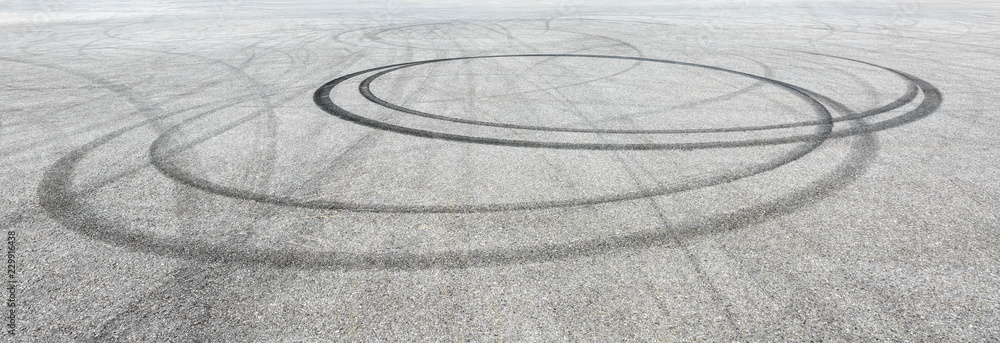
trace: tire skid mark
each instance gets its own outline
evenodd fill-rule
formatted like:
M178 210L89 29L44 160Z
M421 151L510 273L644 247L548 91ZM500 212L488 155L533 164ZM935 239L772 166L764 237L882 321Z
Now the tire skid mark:
M246 250L228 246L223 247L177 239L155 237L139 232L124 233L113 229L110 221L89 219L82 229L88 235L145 251L172 256L201 260L287 268L353 269L380 269L411 270L431 268L462 268L517 263L540 262L573 257L588 256L627 249L639 249L657 246L669 246L676 237L695 238L710 232L719 232L733 230L778 215L790 213L806 204L817 192L813 189L805 189L781 200L756 206L713 219L706 223L687 225L666 231L661 230L635 233L629 235L561 244L550 244L513 250L507 249L493 249L464 252L448 252L423 254L403 253L391 254L299 253L275 250ZM938 106L940 98L934 96L933 88L928 89L929 84L917 83L925 93L924 99L918 107L903 116L913 118L928 115ZM829 175L839 176L835 178L822 178L813 184L827 189L840 184L857 170L858 163L845 163ZM847 161L865 161L874 157L867 151L860 153L853 151ZM866 128L852 130L864 134L875 132ZM50 186L58 186L58 182L45 182ZM73 207L65 202L63 207ZM832 136L837 132L828 132Z
M466 59L506 57L523 57L550 56L547 54L527 54L523 55L503 55L464 57L404 63L366 70L343 76L328 83L316 91L315 102L327 112L346 120L370 127L426 138L494 145L518 147L564 149L607 150L649 150L672 149L684 150L783 144L813 141L821 139L814 134L808 135L792 135L784 137L767 139L752 139L732 141L719 141L692 143L622 144L576 143L532 141L468 136L429 131L404 127L363 117L342 109L331 101L328 95L329 90L348 79L382 69L423 63L424 64ZM571 57L633 59L672 64L685 65L726 72L763 81L789 89L796 87L784 82L750 74L721 68L682 62L620 56L596 55L564 55ZM928 111L912 112L871 125L871 130L882 130L901 125L922 118L936 109L936 105ZM929 96L941 100L940 92L930 84L911 75L890 69L873 65L897 74L915 84ZM908 93L903 99L865 113L876 114L887 109L897 108L907 103ZM858 134L855 129L844 129L833 133L832 137L837 138ZM794 95L802 97L807 103L811 101L808 96L804 96L793 90ZM813 103L814 108L822 112L826 110ZM821 120L812 125L824 125Z
M410 67L415 65L405 65L380 71L366 78L359 84L359 91L368 100L379 105L398 111L428 118L466 124L515 129L538 131L617 134L672 134L758 131L820 125L825 124L822 120L758 126L703 129L636 129L626 130L591 128L572 128L531 125L524 125L465 119L438 115L408 108L385 101L372 93L369 85L376 79L386 74ZM695 101L688 104L681 104L663 108L656 111L693 106L710 102L730 99L762 86L766 83L759 80L749 86L730 93ZM907 103L917 96L918 91L916 86L910 86L911 90L902 98L886 107ZM565 86L553 86L541 88L536 91L555 91L559 89L580 84L575 83ZM587 81L594 81L613 77L624 72L619 72L607 77ZM853 118L835 118L835 121L845 121ZM877 109L870 111L868 115L879 113ZM510 95L516 93L505 93L497 96ZM516 94L527 94L535 91L529 91ZM588 123L598 123L590 120L584 120Z
M683 187L679 188L661 189L656 192L636 192L620 195L586 200L562 201L522 204L510 204L460 207L452 206L401 206L367 205L330 201L301 201L288 197L249 192L236 188L212 184L206 180L191 176L180 171L168 169L160 169L168 175L181 182L219 194L228 196L280 205L329 210L347 210L375 212L418 212L451 213L517 210L588 205L617 201L628 200L657 195L661 195L689 189L704 187L704 182L690 188ZM904 124L930 114L936 109L940 102L940 92L927 83L915 78L914 82L925 92L925 98L917 108L893 119L884 121L871 125L871 130L881 130ZM886 111L903 106L908 95L887 105L861 113L860 117L876 114L881 111ZM830 133L831 138L843 137L859 133L854 128ZM317 103L324 104L321 95L326 94L328 84L316 92ZM818 141L817 136L803 136L802 142ZM748 176L744 175L713 180L709 182L722 182L728 179ZM355 115L348 113L337 113L354 119ZM762 172L778 167L771 166L757 171ZM337 79L345 79L357 74L363 74L363 71ZM770 144L775 141L765 141L753 143ZM821 105L819 110L826 112ZM744 146L742 143L731 146ZM859 116L847 116L851 118Z
M449 252L429 254L320 254L265 250L247 251L238 247L220 247L202 244L191 245L183 239L162 238L139 232L121 232L113 218L91 215L71 200L61 199L56 194L67 191L72 168L83 156L72 153L56 163L45 175L43 185L39 187L39 196L52 212L67 212L55 216L65 220L86 218L78 230L92 237L150 252L207 261L221 261L282 267L350 269L387 268L391 269L458 268L529 261L548 261L552 259L591 255L626 249L676 244L676 240L668 243L663 232L644 232L621 237L511 250L497 249L466 252ZM171 169L160 166L159 171L182 184L220 195L271 204L321 209L346 209L364 212L443 213L458 213L524 210L568 206L584 206L608 202L646 198L660 194L637 194L576 202L529 204L503 204L491 207L447 206L404 206L373 208L334 202L310 201L303 204L289 197L278 197L215 185L198 184L184 175L171 175ZM841 130L832 130L834 119L845 121L859 119L853 117L827 118L827 122L816 121L819 133L783 141L746 141L732 144L736 146L753 146L767 144L801 143L807 146L822 144L826 139L863 135L912 122L934 112L941 100L940 92L930 84L907 74L883 67L876 66L896 73L912 82L911 91L904 98L913 95L909 100L900 99L879 109L868 110L873 113L894 106L899 107L916 98L918 89L924 96L923 101L913 110L901 116L863 128L853 127ZM703 232L717 232L726 225L720 224L716 227L695 225L681 229L682 237L698 236ZM257 83L257 99L266 103L263 110L273 116L276 105ZM465 137L450 137L432 133L418 133L422 137L478 143L493 144L498 142L469 140ZM732 181L718 178L709 183L699 179L694 185L666 191L677 192ZM580 147L558 146L536 146L532 143L517 142L513 146L563 149ZM228 65L233 72L255 80L241 68ZM796 88L792 90L804 98L813 98L808 91ZM323 88L329 89L327 85L314 93L317 103L321 102ZM699 148L718 148L729 145L716 142ZM583 149L618 149L594 144ZM726 218L742 218L743 212L738 211ZM416 62L410 62L386 67L407 67ZM760 168L753 172L762 173L778 167ZM156 139L160 142L170 136L168 131ZM629 148L654 149L648 145L637 145ZM630 58L634 61L656 61L648 58ZM100 139L84 147L103 144ZM155 158L156 148L151 146L150 155ZM527 54L522 56L547 56L543 54ZM189 246L179 251L178 244ZM64 209L81 210L75 214ZM795 86L774 80L784 86ZM181 125L171 127L174 133ZM603 55L571 55L595 57ZM380 71L381 67L364 72ZM226 64L219 59L211 62ZM223 132L236 126L228 125ZM273 125L269 135L274 136ZM732 228L743 226L733 223ZM668 234L678 234L672 230Z

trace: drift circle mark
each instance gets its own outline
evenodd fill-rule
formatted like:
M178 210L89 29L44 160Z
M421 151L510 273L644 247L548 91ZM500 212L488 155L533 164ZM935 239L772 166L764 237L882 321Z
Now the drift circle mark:
M156 140L150 150L152 162L162 173L184 184L220 195L271 204L314 209L375 212L430 213L465 213L539 209L591 205L659 196L712 186L734 181L775 169L804 156L820 145L831 132L834 119L826 107L806 91L782 82L739 72L729 71L734 74L747 76L783 87L812 105L821 120L813 139L806 139L789 141L803 144L797 148L752 166L729 171L681 184L595 197L547 201L458 205L400 205L352 203L343 201L301 200L288 197L250 191L216 183L194 174L168 161L162 149L171 134L165 134ZM468 136L459 136L416 130L377 121L351 113L334 104L328 95L331 88L344 81L369 72L403 66L476 58L490 58L496 56L479 56L403 63L360 71L339 78L323 86L315 93L314 98L319 106L341 118L377 128L433 138L443 138L466 142L546 148L576 148L600 150L638 148L637 150L660 149L676 149L760 145L768 142L756 141L696 143L692 144L613 145L572 144L522 141L494 140ZM558 56L591 57L599 55L537 55L507 55L512 56ZM612 57L607 58L634 59L630 57ZM725 70L720 68L703 66L710 69ZM177 132L177 126L167 132Z
M940 99L940 92L927 82L903 72L858 60L833 56L814 54L868 65L891 72L908 82L908 92L891 103L874 109L837 118L833 118L825 107L813 97L815 93L791 84L761 76L713 66L668 60L627 56L571 54L518 54L477 56L436 59L402 63L368 69L342 76L325 84L314 93L314 102L325 111L340 118L373 128L419 137L473 143L520 147L601 150L662 150L677 149L682 150L755 146L820 141L833 137L844 137L861 133L881 130L910 122L926 116L930 111L909 112L897 117L885 120L862 129L852 128L829 132L824 128L837 122L859 119L896 109L914 100L918 94L918 87L926 97ZM708 129L649 131L568 129L539 126L527 126L466 120L440 116L399 107L377 98L366 89L371 80L394 70L425 64L463 60L511 57L558 57L619 59L680 65L718 71L751 78L783 88L808 102L822 115L818 120L772 125ZM328 94L333 88L350 79L373 72L380 72L366 79L359 87L359 91L370 100L380 105L413 114L436 119L461 122L469 124L505 127L518 129L607 133L685 133L751 131L778 129L803 126L821 126L815 134L795 135L765 139L755 139L685 143L656 143L634 144L549 142L481 137L452 134L405 127L361 116L346 110L335 104Z
M363 125L378 129L420 137L483 144L520 147L564 149L601 150L684 150L749 146L822 141L831 133L834 119L828 109L813 97L798 87L778 80L733 70L706 65L668 60L626 56L575 54L518 54L516 55L492 55L436 59L396 64L369 69L346 75L331 81L319 88L314 95L314 100L318 106L334 116ZM768 139L756 139L686 143L578 143L538 141L480 137L445 133L406 127L357 115L336 105L329 96L330 91L339 84L358 76L377 71L388 71L420 65L452 61L494 58L510 58L513 57L554 57L615 59L672 64L713 70L750 78L784 88L811 105L820 118L812 123L819 127L815 134L801 135ZM481 122L469 122L470 124L500 126L516 128L545 129L547 128ZM463 120L433 115L415 111L410 113L440 119L454 121ZM367 83L362 82L359 88L362 94L366 94ZM378 100L372 100L388 108L394 105ZM619 133L649 133L632 131Z
M869 65L895 73L923 92L924 98L918 107L901 115L873 124L832 131L833 123L839 120L853 120L896 109L910 102L915 96L911 91L892 102L877 108L833 119L828 110L817 99L831 100L812 91L777 81L780 86L788 88L817 107L824 118L817 134L794 137L787 142L779 140L753 140L725 143L716 142L698 143L700 148L763 145L796 142L807 143L783 155L755 166L693 181L687 184L661 187L652 189L580 199L530 202L462 205L404 205L370 204L322 200L303 200L285 196L252 191L232 186L222 185L199 176L169 161L169 154L163 151L171 132L176 132L182 125L172 128L154 142L150 149L150 155L154 166L163 174L186 185L223 196L283 206L328 210L343 210L365 212L426 213L466 213L540 209L591 205L659 196L730 182L769 171L796 160L807 154L820 145L826 138L843 137L877 131L908 123L930 114L939 106L941 99L940 92L927 82L899 71L865 62L832 56L826 56ZM433 63L439 61L495 57L491 56L477 56L402 63L369 69L343 76L325 84L314 93L314 101L327 112L347 120L371 127L424 137L492 144L549 148L581 148L570 146L539 146L553 143L542 142L537 144L511 144L519 141L485 141L476 137L452 135L448 136L428 131L415 130L369 119L349 112L334 104L329 97L330 90L335 86L349 79L371 72L419 63ZM650 60L643 58L594 55L567 55L577 57L600 57ZM507 56L553 56L548 54L502 55ZM752 76L770 84L770 79ZM663 149L685 148L676 146L668 146ZM746 73L732 72L742 75Z
M831 121L826 118L815 120L777 124L716 128L675 129L644 129L636 130L585 128L573 128L532 125L523 125L464 119L428 113L389 102L373 93L370 88L370 84L379 78L393 72L416 66L451 61L451 59L443 59L408 63L400 66L379 68L384 69L364 79L359 85L359 91L365 98L374 103L393 110L428 118L459 123L483 126L537 131L616 134L677 134L743 132L791 128L806 126L824 125ZM719 71L733 72L743 76L748 76L749 74L709 66L664 60L654 60L658 62L690 66ZM913 100L918 94L917 87L910 83L907 92L898 102L905 104ZM861 115L838 117L831 119L835 122L858 119L880 113L875 111L870 111ZM467 59L537 56L539 55L502 55L498 56L485 56L462 58ZM617 59L631 59L639 62L652 60L645 58L614 57ZM578 57L593 57L597 55L571 55L561 54L552 56L563 57L573 56ZM750 76L773 84L772 80L756 76ZM787 89L786 85L778 85Z
M623 249L651 247L669 243L677 234L663 230L642 231L622 236L560 244L543 244L539 246L508 249L491 249L468 251L453 251L438 253L370 254L292 252L261 248L242 248L182 238L165 238L129 229L126 225L87 210L79 194L71 190L72 179L76 166L91 152L127 132L143 127L149 123L141 123L109 134L74 150L56 162L45 174L38 190L40 204L48 213L68 227L91 238L158 254L201 260L253 265L265 265L282 268L393 269L460 268L548 260L597 254ZM744 221L753 222L791 211L808 203L811 198L824 197L863 170L876 152L870 145L876 143L871 133L911 122L931 114L940 106L942 99L940 91L925 81L898 71L874 65L902 76L921 89L924 98L917 107L899 116L870 126L859 120L853 122L854 129L839 131L838 136L858 135L858 141L853 144L848 157L836 171L813 184L773 203L762 204L749 211L739 211L716 218L712 222L692 224L678 229L691 235L696 235L741 227ZM828 97L806 90L802 90L842 111L844 107ZM902 106L890 104L880 107L886 110ZM880 110L871 109L850 117Z

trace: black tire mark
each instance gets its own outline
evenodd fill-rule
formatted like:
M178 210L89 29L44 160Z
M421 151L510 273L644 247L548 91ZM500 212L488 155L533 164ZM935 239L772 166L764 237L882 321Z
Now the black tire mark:
M793 142L809 143L800 148L756 167L693 181L686 185L666 187L591 198L524 203L514 203L446 206L442 205L408 206L376 204L362 204L340 201L302 200L287 196L266 194L214 183L168 164L154 162L158 169L167 176L177 181L218 195L284 206L328 210L344 210L364 212L431 213L462 213L489 212L584 206L670 194L732 181L772 170L791 162L806 154L826 138L844 137L868 132L852 128L832 132L833 119L821 104L817 107L830 123L818 127L819 134L802 136ZM924 92L924 100L917 108L897 117L868 126L864 130L878 131L904 124L921 118L933 112L939 106L941 99L939 91L928 83L892 69L876 66L896 73L911 80ZM846 116L842 118L861 118L904 106L909 94L880 108L865 111L855 116ZM317 104L326 105L330 98L322 99L337 81L372 71L367 70L347 75L330 82L315 93ZM756 140L727 145L717 143L699 148L749 146L786 143L774 140ZM340 109L336 114L345 116L351 120L358 118L373 127L381 128L380 122L358 116ZM808 99L813 99L797 87L785 84ZM159 145L155 145L150 154L156 155ZM406 134L409 129L397 127ZM427 133L428 137L438 138L432 133ZM473 142L481 143L474 138Z
M548 244L518 249L489 249L470 251L421 254L395 254L383 253L361 254L297 252L268 249L242 249L227 245L223 246L179 238L164 238L141 232L123 230L124 224L98 213L90 213L70 196L66 196L73 167L82 154L73 154L62 159L46 175L38 194L44 208L61 215L56 219L64 223L74 223L78 231L90 237L128 248L168 256L212 262L220 262L280 268L321 269L347 270L370 269L414 270L433 268L463 268L522 263L539 262L661 246L669 246L680 236L684 241L712 233L733 230L789 213L816 200L825 190L847 184L857 167L866 165L876 155L874 151L854 147L849 156L836 170L811 185L775 202L759 205L715 218L703 223L690 223L680 226L613 237L561 244Z
M684 62L636 57L599 55L545 54L524 54L522 55L500 55L448 58L404 63L370 69L346 75L329 82L316 91L314 98L316 103L327 112L340 118L370 127L419 137L473 143L517 147L598 150L665 150L672 149L683 150L782 144L822 140L821 134L801 135L770 139L757 139L734 141L721 141L690 143L615 144L550 142L501 139L450 134L409 128L371 119L346 111L335 104L329 97L329 91L341 83L357 76L385 69L450 61L486 58L531 57L544 57L601 58L631 60L680 65L719 71L750 78L784 88L802 99L816 110L821 118L815 126L823 126L833 119L825 108L814 99L797 90L795 86L776 80L728 69Z
M88 210L72 196L69 187L74 166L86 154L81 149L61 159L47 171L39 191L40 203L62 223L81 223L75 228L85 235L115 244L153 253L196 260L270 266L280 268L357 269L383 269L410 270L432 268L460 268L544 261L601 254L618 251L671 245L679 237L691 239L710 233L733 230L781 215L790 213L851 180L852 175L859 175L876 154L863 144L854 144L847 159L832 172L791 195L770 203L762 204L714 218L706 223L691 223L676 227L605 238L560 244L548 244L516 249L490 249L420 254L415 253L383 254L318 253L263 249L246 249L230 246L221 246L180 238L164 238L141 232L127 231L112 218ZM794 161L833 135L869 137L875 131L904 124L928 115L936 109L942 100L939 91L928 83L909 75L897 72L915 82L924 94L924 100L914 109L899 117L881 122L877 128L857 127L842 131L831 131L833 117L828 119L824 137L808 141L807 149L789 157ZM197 179L185 179L167 174L176 180L217 194L281 205L304 205L287 198L270 197L215 185L197 184ZM457 208L453 207L384 207L373 209L356 209L383 212L464 212L527 209L532 207ZM711 182L700 181L671 190L676 192L717 184L725 179ZM816 100L820 95L789 85L805 97ZM751 171L750 175L773 169L785 163L760 167ZM306 202L304 207L323 205L315 208L329 209L330 203ZM93 147L104 143L99 139L87 147ZM573 203L565 206L579 206L585 204ZM322 87L316 94L324 94ZM645 197L659 194L641 194Z
M371 72L398 67L456 60L482 58L552 56L548 54L527 54L465 57L431 60L398 64L370 69L343 76L326 84L316 92L315 101L321 108L334 115L365 126L426 138L506 146L565 149L616 150L702 149L728 147L768 145L813 141L818 139L817 135L799 135L770 139L668 144L582 144L509 140L457 135L408 128L369 119L344 110L332 102L328 95L329 90L348 79ZM941 92L925 81L903 72L861 61L845 58L839 58L880 68L900 76L914 86L902 97L889 104L851 116L840 117L835 121L844 121L885 112L902 106L914 99L917 87L926 95L935 99L932 103L941 101ZM783 82L746 73L715 67L682 62L623 56L591 55L564 55L568 57L582 57L628 59L690 66L726 72L759 80L789 89L798 88ZM921 111L912 112L871 125L870 130L878 131L908 123L928 115L936 109L936 105ZM757 130L814 125L825 125L828 118L816 121L775 125L763 127L747 127L746 130ZM857 129L846 129L833 132L831 137L843 137L858 134ZM803 96L800 91L794 91L801 97L823 113L825 109L807 96ZM684 130L677 133L690 133ZM708 132L716 132L713 128ZM824 55L833 58L839 57Z
M609 129L570 128L532 125L523 125L482 121L457 118L433 114L416 110L388 102L372 93L370 89L371 82L384 75L392 72L423 64L411 64L386 69L373 74L362 81L359 86L360 93L369 101L394 110L432 119L475 125L515 129L540 131L561 132L620 134L675 134L735 132L758 131L820 125L826 124L826 120L820 120L804 121L780 124L719 128L687 129L621 130ZM919 92L918 88L910 82L907 93L893 102L882 107L861 113L853 114L849 116L832 118L834 122L851 120L885 112L882 108L896 108L915 99ZM765 83L762 79L750 86L735 92L701 100L698 103L708 100L725 99L747 92ZM562 88L560 87L548 87L543 90Z

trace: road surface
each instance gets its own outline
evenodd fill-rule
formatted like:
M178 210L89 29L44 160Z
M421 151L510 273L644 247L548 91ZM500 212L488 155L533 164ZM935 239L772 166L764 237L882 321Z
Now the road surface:
M4 334L13 341L80 342L179 341L260 342L425 341L1000 341L1000 68L1000 6L982 2L610 2L300 2L163 0L87 3L7 1L0 10L0 224L8 239Z

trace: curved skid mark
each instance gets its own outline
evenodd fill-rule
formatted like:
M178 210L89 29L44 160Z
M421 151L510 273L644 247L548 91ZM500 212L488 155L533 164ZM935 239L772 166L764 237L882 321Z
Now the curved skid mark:
M574 143L516 140L459 135L409 128L360 116L340 108L329 97L329 93L332 88L349 79L372 72L399 67L448 61L484 58L523 57L545 57L558 56L563 57L608 58L654 62L696 67L739 75L785 88L812 105L820 114L820 120L810 122L811 125L822 126L834 121L825 108L795 86L776 80L742 72L711 66L683 62L635 57L599 55L541 54L524 54L522 55L498 55L450 58L404 63L370 69L343 76L323 85L315 94L314 98L317 105L330 113L343 119L374 128L420 137L463 142L518 147L565 149L606 150L661 150L672 149L681 150L768 145L815 141L825 139L822 132L809 135L798 135L767 139L754 139L731 141L719 141L692 143L605 144L599 143ZM472 124L496 126L513 126L512 128L525 129L520 125L491 123L476 121L467 121ZM639 132L624 130L605 130L610 132L597 131L600 133L649 133L644 130ZM553 128L527 126L530 130L549 130ZM903 105L905 100L901 99L887 106ZM678 132L656 132L659 133L692 133L685 130ZM752 127L749 130L762 130L766 128ZM786 124L778 124L776 128L782 128ZM792 123L793 127L806 125ZM721 132L714 129L707 132ZM434 116L429 114L422 114L426 116Z
M692 181L684 185L673 185L649 190L637 191L591 198L540 202L447 206L432 205L426 206L400 206L377 204L360 204L347 202L315 200L300 200L292 197L253 192L236 187L217 184L171 164L165 163L161 155L162 139L168 135L161 136L151 147L150 152L154 165L165 175L179 182L216 194L236 198L278 205L327 210L347 210L367 212L434 213L463 213L503 211L582 206L629 200L675 193L730 182L772 170L806 155L821 144L824 139L832 130L832 117L824 106L801 91L788 85L790 89L812 104L820 116L827 120L827 125L816 126L819 132L808 140L801 140L806 144L788 153L754 167ZM747 146L760 145L753 141L745 141L734 144L714 143L699 143L703 149L711 145L718 147ZM318 97L329 92L332 82L314 93ZM349 78L370 70L348 75L337 80ZM580 148L561 146L557 148ZM354 115L344 111L348 117ZM647 144L654 147L659 144ZM323 105L318 99L317 104Z
M219 195L277 205L325 209L343 209L372 212L444 213L492 212L590 205L670 194L721 184L769 171L801 158L830 138L851 136L855 138L845 159L830 173L780 199L716 217L704 223L692 223L612 237L511 249L505 248L430 253L362 254L304 252L210 244L191 239L159 237L148 233L128 230L128 224L89 208L71 188L74 169L90 151L137 127L159 120L155 117L109 134L82 147L61 158L47 170L38 189L39 202L54 218L84 235L110 243L152 253L198 260L289 268L354 269L386 269L409 270L432 268L459 268L545 261L675 244L708 234L737 229L795 211L829 195L861 175L877 154L877 144L872 133L915 121L934 112L942 101L941 92L925 81L905 73L864 62L853 60L890 71L910 81L909 92L891 103L877 108L834 118L824 104L838 107L832 99L784 82L750 74L715 67L645 58L599 55L527 54L451 58L396 64L349 74L326 84L314 93L315 102L325 110L346 120L375 128L422 137L472 143L538 148L604 150L700 149L796 143L805 143L778 159L731 174L703 178L682 186L661 187L655 190L589 199L547 202L460 206L390 206L311 201L303 202L291 198L255 193L211 183L165 162L167 157L178 150L160 150L164 140L190 120L174 126L160 136L149 149L157 169L176 181ZM720 130L749 131L788 127L788 125L817 126L816 134L769 139L668 145L651 143L626 145L559 143L488 139L408 129L357 116L334 105L329 98L329 90L340 82L371 72L379 72L378 77L394 70L426 63L478 58L519 57L523 56L613 58L683 65L714 70L752 78L760 82L780 86L813 105L822 118L814 121L744 128L725 128ZM919 92L924 98L916 108L900 116L869 125L860 119L897 108L915 100ZM257 86L254 90L266 106L246 120L275 109L269 97L250 76L243 72ZM849 129L833 130L834 122L851 121ZM246 121L238 120L231 125L221 128L223 132ZM377 76L366 79L365 87ZM243 70L227 64L238 73ZM491 126L486 122L470 124ZM650 133L646 132L612 132L617 133ZM291 55L275 49L291 59Z
M432 114L408 108L385 101L372 93L370 89L371 82L384 75L402 69L425 64L425 62L400 66L379 71L363 80L359 86L360 93L368 100L379 105L398 111L428 118L460 123L484 126L538 131L587 133L620 134L670 134L715 133L757 131L820 125L827 123L827 119L777 124L720 128L686 129L631 130L576 128L568 128L558 127L501 123L464 119ZM831 119L835 122L840 122L862 118L885 112L903 106L917 97L920 90L911 82L906 93L889 104L861 113L854 113ZM750 86L733 93L727 94L700 101L710 100L717 98L725 98L744 93L767 82L769 79L762 77L758 81ZM547 90L580 84L576 83L566 86L544 88Z
M848 158L833 171L811 185L781 199L717 217L705 223L689 223L682 226L648 231L613 237L561 244L543 244L538 246L518 249L491 249L421 254L403 253L384 253L362 254L295 252L272 249L242 249L227 245L215 245L188 239L166 239L145 233L123 230L124 225L94 213L87 213L85 208L72 197L58 197L68 189L73 167L83 155L72 154L62 159L45 175L39 195L43 207L59 215L55 218L68 225L72 223L76 230L92 238L150 253L209 262L219 262L279 268L350 270L367 269L416 270L434 268L464 268L547 261L670 245L678 241L691 240L707 234L734 230L793 212L831 194L861 174L878 153L871 133L864 133L852 146Z
M928 83L907 74L885 68L911 80L924 92L924 99L918 107L898 117L871 125L836 131L831 130L834 120L824 106L817 101L813 92L791 85L780 83L811 101L826 119L826 123L818 126L819 133L795 137L785 142L777 139L741 141L733 143L694 143L703 144L699 148L710 148L753 146L798 142L808 143L784 155L753 168L693 181L685 186L672 186L640 191L591 198L541 202L446 206L429 205L423 206L406 206L375 204L362 204L338 201L304 200L291 197L249 191L236 187L220 185L200 177L173 165L165 163L158 157L158 144L149 150L155 166L165 175L179 182L219 195L277 205L326 210L345 210L365 212L428 213L467 213L524 210L593 205L676 193L733 181L772 170L798 159L814 149L827 138L843 137L881 130L911 122L930 114L938 107L941 101L940 92ZM843 117L857 119L891 110L906 105L909 94L891 103L878 108ZM316 103L323 106L328 99L329 89L339 81L373 71L370 69L341 77L321 87L315 94ZM375 123L375 128L381 128L376 121L354 115L341 109L332 114L344 116L353 122L357 118ZM433 133L425 133L430 138L442 138ZM565 145L555 148L572 148ZM390 67L410 64L404 63ZM552 146L541 146L548 149Z

